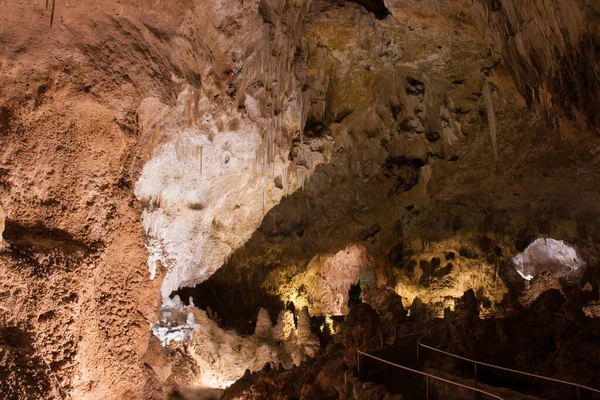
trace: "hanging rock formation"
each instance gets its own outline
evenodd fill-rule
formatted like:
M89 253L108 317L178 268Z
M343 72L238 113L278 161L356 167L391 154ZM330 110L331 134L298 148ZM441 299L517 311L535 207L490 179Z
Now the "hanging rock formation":
M358 397L384 395L380 386L364 384L344 370L353 367L351 359L324 364L311 358L321 354L317 328L352 312L351 305L365 301L355 313L370 326L340 334L336 351L345 355L376 324L397 322L414 302L424 304L419 312L432 317L454 308L463 293L472 289L480 311L493 311L515 302L545 306L563 295L569 306L559 306L579 323L598 316L600 219L598 176L600 169L600 9L594 0L389 0L383 1L283 0L142 2L138 1L0 2L0 285L0 397L38 399L162 399L172 396L209 398L249 371L306 364L286 376L311 379L303 396L329 395L327 381L343 381L334 394ZM541 239L560 241L576 252L577 273L566 283L537 271L562 269L539 266L539 261L525 262L530 284L519 275L519 254Z

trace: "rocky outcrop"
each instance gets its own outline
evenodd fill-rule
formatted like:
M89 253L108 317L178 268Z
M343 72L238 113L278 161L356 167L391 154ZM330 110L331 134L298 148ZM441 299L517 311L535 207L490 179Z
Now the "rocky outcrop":
M482 309L492 309L512 298L512 290L523 285L522 278L513 279L514 266L507 262L538 238L554 238L579 249L582 263L596 263L595 233L589 228L597 223L598 206L589 193L595 193L594 172L599 166L595 140L582 124L575 138L566 122L557 130L524 102L519 83L510 75L516 61L495 50L491 28L504 8L490 11L489 19L482 16L482 6L468 2L439 2L423 4L407 1L385 2L392 15L381 20L349 4L335 8L317 2L307 17L304 40L309 70L307 84L322 87L323 79L310 73L326 71L327 80L321 122L312 124L314 132L330 132L334 144L330 163L319 166L301 191L295 192L266 214L260 227L218 274L197 290L213 286L237 288L246 284L239 277L250 275L257 288L255 310L266 297L309 307L312 313L338 314L346 295L336 302L335 297L343 289L329 290L321 284L329 279L326 259L347 249L363 247L371 265L359 274L360 284L373 282L396 290L408 308L415 298L433 304L439 315L471 287L482 300ZM355 280L356 267L346 260L336 282ZM548 47L553 39L536 39L532 30L518 40L542 41ZM546 108L556 116L568 120L566 113L556 108ZM532 12L529 4L522 7L522 13ZM549 163L552 157L560 158L561 162ZM337 24L335 33L331 30L332 20ZM322 304L335 304L334 310ZM521 81L527 74L518 72Z
M32 338L31 346L58 374L50 374L39 395L43 399L60 390L82 397L153 397L157 382L141 362L150 331L146 320L158 323L156 286L162 284L164 298L183 281L195 283L220 266L233 247L241 245L255 228L264 213L288 191L293 191L327 155L326 142L314 149L301 144L303 164L295 170L287 156L301 123L311 111L300 106L302 80L293 74L294 53L306 4L297 3L282 17L279 3L266 5L273 18L267 21L258 13L259 4L180 4L149 9L134 2L94 5L82 2L48 8L35 4L15 4L8 7L2 29L0 116L0 201L6 211L8 252L2 252L2 306L15 310L1 325L25 330ZM150 252L151 275L139 262L149 257L143 243ZM10 394L12 386L1 390Z
M296 398L303 399L328 398L337 398L361 400L373 399L382 400L400 400L401 396L388 393L384 386L365 381L356 375L356 345L361 345L376 334L379 323L377 313L369 306L362 304L352 309L340 332L324 351L315 357L288 371L278 370L264 371L253 373L247 372L241 379L226 390L223 395L222 399L245 399L264 398L275 399Z
M159 384L141 361L151 334L146 319L155 320L160 298L157 284L148 280L144 235L140 227L139 205L131 193L144 156L142 135L138 128L137 108L144 97L155 97L166 103L172 102L176 85L171 79L170 51L144 27L140 19L154 19L155 15L164 15L163 23L178 26L182 16L182 9L159 7L147 13L135 4L101 4L91 7L89 2L57 4L53 22L50 26L50 10L37 3L5 3L0 45L0 202L4 210L2 236L6 244L0 253L0 335L17 335L20 340L6 339L0 349L1 396L36 399L61 398L154 397L161 392ZM190 69L181 63L174 76L184 80Z
M174 315L169 316L162 326L153 326L156 336L160 338L168 349L179 352L178 356L167 358L157 358L147 361L153 369L161 372L168 368L168 373L161 380L172 391L185 392L199 390L215 394L214 389L224 389L244 375L245 371L254 372L281 366L286 369L298 366L310 357L315 357L319 349L319 340L310 330L310 318L305 308L300 312L297 327L293 317L287 309L281 312L274 327L267 311L263 309L259 311L254 334L250 336L242 336L231 330L224 330L203 311L191 306L183 306L179 301L177 307L185 324ZM172 314L175 307L171 306L169 310ZM178 302L176 297L170 302Z
M140 125L158 138L151 157L146 163L135 186L135 194L144 207L142 222L148 236L149 266L154 278L157 268L163 267L167 269L161 290L164 298L180 287L198 284L210 276L223 265L233 251L244 244L259 224L264 214L286 195L300 188L318 164L328 161L332 149L327 135L303 138L304 122L315 113L311 101L312 89L302 89L306 78L302 74L304 59L296 54L303 28L302 21L307 12L308 2L297 2L284 9L284 2L263 2L242 4L226 3L221 7L199 6L197 11L205 20L220 21L215 24L201 24L192 35L202 42L202 47L198 49L200 84L182 86L175 105L170 107L154 99L146 99L140 112Z
M281 313L274 328L263 311L257 333L245 341L193 307L170 303L172 292L197 285L225 326L234 318L252 322L262 306L275 316L283 307L327 315L347 313L348 291L355 283L394 290L403 300L391 296L379 320L365 310L366 331L344 337L351 348L381 320L393 321L418 298L431 315L453 307L465 290L473 289L482 309L492 309L519 297L525 285L508 261L539 238L556 238L577 249L595 298L576 305L591 312L597 299L600 226L597 179L600 165L597 137L589 133L598 132L598 7L591 1L426 1L400 0L341 2L321 1L172 2L149 5L134 1L85 2L15 3L5 7L0 35L0 371L0 392L35 398L162 398L165 387L188 387L202 365L206 371L233 371L226 380L218 372L207 381L224 385L248 368L259 369L286 345L271 345L278 340L294 342L294 349L283 351L286 367L316 353L315 338L309 334L307 312L301 311L297 330L290 312ZM234 344L215 367L203 341ZM327 375L319 386L306 386L306 396L326 389ZM354 380L336 393L360 390ZM238 344L258 360L256 364L238 350ZM369 300L383 311L387 301Z
M594 366L600 356L600 353L594 344L598 337L597 331L599 321L585 316L581 309L581 291L565 282L559 289L552 288L541 292L536 299L525 306L517 306L501 315L481 320L477 316L477 300L473 293L465 293L460 308L447 325L449 329L440 331L423 340L425 344L434 344L439 348L462 356L521 371L529 372L597 388L598 371ZM536 389L530 393L538 398L560 399L570 395L572 387L564 386L540 385L536 387L535 382L531 381L531 387ZM453 374L471 379L473 375L460 373L455 363L440 355L423 353L429 367L435 369L444 369ZM513 377L496 370L495 377L503 382L504 387L519 390ZM521 384L527 380L522 378Z

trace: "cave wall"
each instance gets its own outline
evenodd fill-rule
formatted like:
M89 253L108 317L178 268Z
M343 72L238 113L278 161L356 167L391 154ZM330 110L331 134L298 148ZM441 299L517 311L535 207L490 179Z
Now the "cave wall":
M1 392L24 398L165 398L163 372L169 368L157 338L151 337L149 322L157 322L162 300L181 286L195 286L225 264L211 280L230 289L218 292L239 303L239 293L246 293L243 318L254 319L260 303L269 298L275 311L294 295L318 312L323 307L307 297L333 299L358 275L392 288L411 301L417 296L442 304L473 286L494 305L508 289L499 275L503 261L521 251L537 237L551 237L575 244L590 268L597 268L600 225L597 180L600 152L593 132L598 130L598 7L591 1L385 1L389 15L375 15L355 3L258 1L236 2L179 1L149 4L134 0L44 4L34 1L15 3L4 0L0 6L6 12L0 28L0 297ZM328 272L340 273L335 255L349 248L362 250L343 289L328 284Z
M318 164L328 160L328 142L292 143L308 116L320 110L310 102L311 90L304 88L303 56L296 49L308 3L256 2L218 4L183 1L150 9L136 0L118 4L108 1L61 5L32 2L2 6L9 10L2 26L0 114L1 165L0 173L3 235L2 248L2 307L15 311L3 316L2 327L6 329L3 369L9 378L3 380L4 392L30 391L31 399L73 393L76 397L107 398L162 396L157 374L142 362L149 342L153 350L158 339L150 338L149 323L160 319L160 285L164 298L182 283L193 284L206 278L253 232L265 212L285 194L298 189ZM22 348L31 353L30 366L20 366L18 359ZM21 381L36 368L41 370L30 383ZM23 333L22 343L12 340L12 332ZM297 163L288 156L293 150Z
M294 189L324 156L299 145L305 164L284 174L291 140L285 135L298 131L299 97L297 79L291 71L298 29L291 31L301 18L303 3L296 4L286 15L285 27L280 22L282 4L216 4L184 1L148 8L146 3L81 2L76 4L1 3L6 12L1 29L0 171L3 235L1 271L2 308L11 312L2 314L3 392L31 398L62 397L66 392L82 398L149 398L163 395L155 374L142 362L150 337L149 321L157 321L160 304L160 286L174 258L183 272L165 281L175 287L190 274L199 279L207 272L190 268L188 251L198 243L186 241L200 230L208 231L200 244L214 250L214 257L202 245L197 249L207 256L193 261L213 269L235 247L285 191ZM162 265L148 273L148 249L151 263L160 258ZM283 66L271 61L285 57ZM237 201L232 191L248 202Z
M141 152L136 108L143 96L154 96L168 103L174 100L174 87L167 72L171 67L159 42L144 34L126 15L146 14L147 19L164 12L163 24L175 23L182 16L162 8L146 12L134 4L121 5L80 3L76 5L57 4L52 27L50 21L51 11L36 2L12 3L2 2L3 18L0 37L0 109L2 113L0 136L0 199L6 216L5 243L0 258L0 337L2 354L0 392L9 398L92 398L152 396L157 388L141 360L150 337L146 319L154 319L160 302L157 285L148 280L143 232L140 227L139 209L132 192Z
M600 71L599 67L600 51L600 6L593 0L564 1L550 0L520 1L516 0L488 1L478 1L490 26L496 47L500 52L520 93L530 105L538 104L552 121L575 124L577 130L584 131L600 132Z
M319 164L328 160L327 149L316 150L304 143L292 144L292 139L298 136L304 120L313 111L309 102L311 91L304 88L303 60L296 47L302 31L302 21L307 9L307 2L290 3L262 1L215 10L213 14L195 16L223 21L217 26L202 25L198 33L206 47L202 83L197 87L189 86L179 94L175 107L162 113L151 103L146 113L151 119L143 123L160 138L152 157L145 165L135 186L135 194L144 206L142 217L150 253L149 266L154 275L157 268L166 268L167 272L161 288L164 298L181 286L191 286L206 279L223 264L232 251L240 247L257 227L263 215L287 193L293 193ZM288 156L294 150L296 161Z

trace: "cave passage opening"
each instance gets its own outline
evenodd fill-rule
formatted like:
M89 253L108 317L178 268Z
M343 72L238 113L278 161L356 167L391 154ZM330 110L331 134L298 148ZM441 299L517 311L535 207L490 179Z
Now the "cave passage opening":
M546 271L557 277L561 277L569 279L575 279L580 278L585 271L586 264L580 257L577 251L574 247L563 241L550 238L538 238L529 245L523 252L516 255L512 260L515 265L515 269L522 278L529 281L540 271Z

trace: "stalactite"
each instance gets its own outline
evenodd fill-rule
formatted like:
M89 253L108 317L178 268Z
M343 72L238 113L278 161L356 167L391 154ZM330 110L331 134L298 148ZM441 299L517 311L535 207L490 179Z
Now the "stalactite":
M54 19L55 9L55 0L52 0L51 15L50 22L50 26L52 27Z
M279 19L272 24L261 25L257 40L260 40L250 60L244 66L245 72L239 86L236 107L241 107L246 92L254 83L258 84L262 83L265 97L254 99L263 102L264 116L266 122L261 133L261 143L256 149L254 165L256 169L260 165L261 171L256 170L264 176L275 180L276 170L275 162L281 149L287 149L293 137L299 133L302 144L306 119L310 110L310 92L303 89L304 82L298 82L294 72L294 62L296 55L296 50L302 37L303 29L302 21L308 10L308 4L288 8L284 7L276 13ZM288 108L294 106L298 108L297 116L300 127L299 131L286 132L283 116ZM324 110L318 113L324 115Z
M162 219L162 214L153 212L147 214L145 218L143 218L142 222L145 233L150 236L154 238L158 238L159 236Z
M299 119L300 125L299 129L300 139L300 143L303 144L303 140L304 122L304 95L302 91L300 95L299 106Z
M486 81L483 87L483 91L484 97L486 101L488 121L490 129L490 133L494 155L494 159L498 158L497 142L497 138L496 134L497 130L497 124L496 115L494 110L493 101L490 88L491 83Z
M262 204L263 214L265 213L266 201L266 179L267 178L263 177L263 188L262 192L263 196L262 197Z
M288 167L289 166L285 165L282 174L282 184L284 192L284 195L286 196L288 195L288 191L289 183L288 185L289 180L289 176Z

